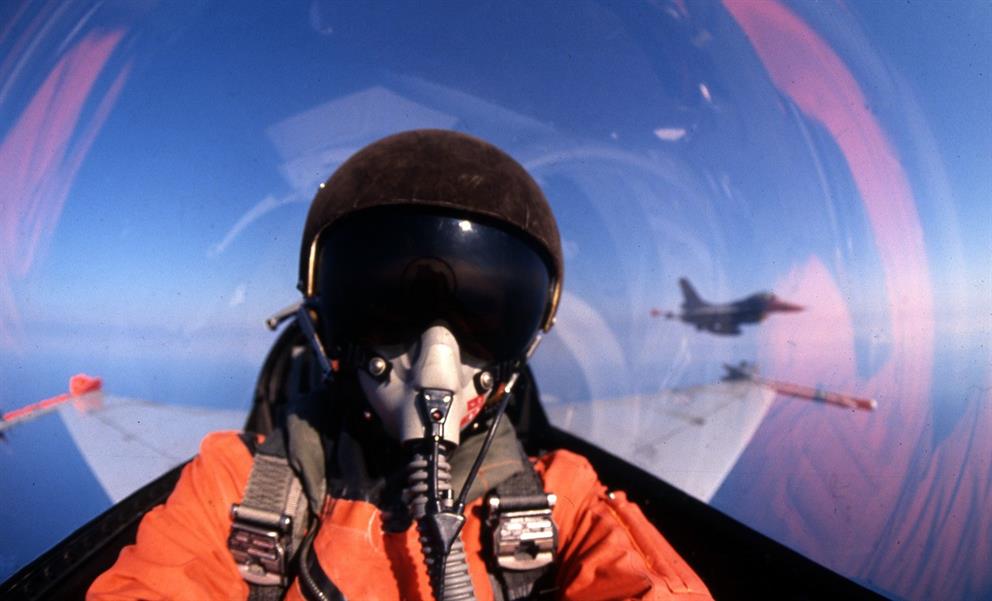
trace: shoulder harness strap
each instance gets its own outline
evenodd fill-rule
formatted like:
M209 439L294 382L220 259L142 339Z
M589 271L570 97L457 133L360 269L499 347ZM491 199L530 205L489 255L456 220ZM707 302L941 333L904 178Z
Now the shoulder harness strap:
M233 504L230 511L233 521L228 541L228 547L242 576L250 586L250 601L266 601L282 599L289 584L291 560L298 551L308 526L307 500L299 478L289 464L282 434L279 430L272 432L261 445L255 445L253 439L242 437L254 455L254 463L242 502Z
M274 601L282 599L289 585L292 560L301 550L307 555L305 537L308 524L307 502L300 480L289 465L281 432L274 430L262 445L257 445L253 437L246 435L241 438L256 457L242 503L232 505L231 512L233 521L228 544L240 572L250 586L249 601ZM550 515L557 496L545 493L539 476L527 460L527 467L499 484L488 496L487 501L494 574L498 583L497 597L507 601L548 598L554 591L553 570L558 540L557 529ZM316 576L315 588L337 592L333 586L320 586L323 574L312 558L305 558L306 572ZM328 599L343 598L336 595L327 595Z
M545 493L540 476L525 457L527 467L498 485L487 497L488 523L492 538L493 567L502 588L501 592L505 601L548 598L554 591L554 565L558 540L557 528L551 517L551 509L555 506L556 496L552 493Z

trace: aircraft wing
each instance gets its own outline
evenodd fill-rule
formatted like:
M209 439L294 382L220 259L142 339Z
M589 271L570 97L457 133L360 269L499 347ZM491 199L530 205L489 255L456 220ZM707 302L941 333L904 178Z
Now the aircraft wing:
M742 332L738 324L734 322L734 324L729 325L729 327L721 333L725 333L729 335L738 335Z
M97 393L80 398L81 403L67 404L59 408L59 414L84 459L103 488L115 504L145 484L198 453L200 441L207 433L220 430L241 430L246 416L244 411L170 405Z
M731 381L657 393L579 403L555 403L544 406L549 418L554 425L575 434L648 471L700 500L708 502L730 472L762 421L775 396L774 390L749 381Z
M739 325L734 319L728 316L716 316L712 317L693 318L694 323L698 326L696 327L719 335L739 335L741 332Z

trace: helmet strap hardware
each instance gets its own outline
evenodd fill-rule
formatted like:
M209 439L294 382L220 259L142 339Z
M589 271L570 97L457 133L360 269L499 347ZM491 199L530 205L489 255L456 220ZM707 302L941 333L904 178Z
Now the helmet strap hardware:
M317 334L316 327L311 317L310 312L316 305L316 299L308 299L297 308L296 315L296 319L300 326L303 333L310 345L318 362L321 373L321 382L326 384L332 381L334 376L334 370L331 362Z
M537 333L529 345L525 353L526 359L530 359L540 344L543 338L542 334Z
M474 379L476 390L478 394L483 395L488 393L493 389L495 381L492 371L487 369L477 373Z
M373 355L366 364L365 369L374 379L381 382L388 381L392 365L382 357L377 355Z

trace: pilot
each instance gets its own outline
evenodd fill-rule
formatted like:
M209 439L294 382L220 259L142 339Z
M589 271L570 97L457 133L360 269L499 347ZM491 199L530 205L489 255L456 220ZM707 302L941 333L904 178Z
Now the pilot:
M461 133L418 129L372 143L345 162L318 191L306 220L301 251L299 285L304 297L289 328L298 343L283 352L285 403L273 411L273 428L266 437L224 432L205 437L199 455L186 466L169 500L143 517L135 544L124 549L113 567L93 582L88 599L501 599L709 599L705 585L623 492L608 492L584 457L562 450L528 458L504 410L528 375L525 363L553 322L562 285L563 261L557 225L541 190L520 164L492 145Z

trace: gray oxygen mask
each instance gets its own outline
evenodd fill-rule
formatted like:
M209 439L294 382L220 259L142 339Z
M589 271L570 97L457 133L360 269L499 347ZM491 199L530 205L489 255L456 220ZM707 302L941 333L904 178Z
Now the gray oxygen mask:
M406 347L399 345L374 349L367 369L358 371L360 385L369 403L390 436L402 443L432 438L436 435L451 447L459 445L461 429L470 423L479 413L492 386L493 378L482 362L462 353L455 336L444 322L437 322L426 329L417 341Z

